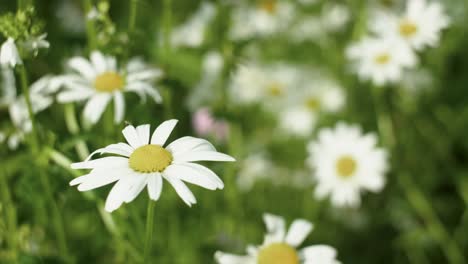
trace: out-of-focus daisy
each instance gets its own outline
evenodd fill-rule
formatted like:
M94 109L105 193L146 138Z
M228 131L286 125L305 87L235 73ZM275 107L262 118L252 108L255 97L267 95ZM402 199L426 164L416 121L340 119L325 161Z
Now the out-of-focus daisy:
M435 1L429 2L425 0L409 0L407 3L405 14L398 16L388 11L382 11L377 13L372 20L371 27L372 31L377 34L383 36L387 36L393 38L400 38L406 42L412 47L417 50L420 50L427 46L435 47L439 41L441 31L449 26L449 17L444 13L442 5Z
M351 45L347 50L347 57L355 63L357 73L361 79L370 80L377 85L383 85L389 82L395 82L401 80L403 69L410 68L417 64L417 58L413 51L403 42L396 39L388 38L365 38L359 42Z
M140 59L133 59L124 67L118 68L115 57L106 56L95 50L91 55L89 61L82 57L74 57L68 61L69 67L77 73L63 76L65 89L59 93L57 97L58 101L63 103L87 100L83 113L85 120L94 125L100 118L112 98L114 102L114 120L116 124L120 122L124 119L125 109L124 92L132 92L137 93L143 100L148 94L155 102L160 103L162 99L159 93L152 83L157 79L162 76L162 70L145 65Z
M346 24L350 19L350 10L345 4L327 3L323 8L321 16L321 25L329 32L336 32L341 30Z
M14 67L17 65L21 65L22 61L18 51L17 47L13 38L8 38L2 45L0 49L0 64L5 66Z
M210 136L219 141L225 141L229 133L229 124L224 120L220 119L216 119L208 108L201 108L194 113L192 117L192 122L195 132L200 136Z
M280 126L283 131L296 135L303 136L310 135L315 127L316 122L320 113L333 112L339 111L343 106L345 101L345 97L341 87L338 86L335 82L326 79L314 78L316 80L307 81L307 84L303 85L299 91L292 94L292 98L285 110L280 113Z
M0 107L4 107L9 105L16 97L16 83L13 69L10 69L12 68L6 66L2 66L1 69L1 73L0 94Z
M263 179L272 178L275 167L273 163L267 157L265 153L256 153L248 156L241 162L239 173L238 171L237 183L240 189L244 191L249 191L253 186L257 180Z
M264 214L264 219L267 229L263 244L257 247L253 246L248 246L247 251L248 255L242 256L224 253L219 251L215 253L215 258L219 264L296 264L305 263L336 264L341 263L336 259L337 253L335 249L326 245L319 245L309 246L299 250L297 249L302 243L313 229L313 225L309 221L301 219L294 220L289 229L287 231L285 221L282 217L270 214Z
M206 28L210 23L213 19L216 14L215 6L211 3L207 2L203 2L199 8L191 18L186 22L180 26L175 28L171 36L171 41L174 46L199 47L203 42Z
M224 185L221 179L211 170L201 165L192 162L197 161L234 161L234 158L219 152L207 140L191 137L183 137L174 141L163 148L178 120L170 120L162 123L150 137L150 125L142 125L137 127L127 126L122 132L128 143L119 143L109 145L92 153L88 159L82 162L72 164L73 169L91 169L90 173L70 181L70 185L78 185L78 190L83 191L91 190L102 186L116 182L106 200L105 209L110 212L114 211L124 203L128 203L134 200L146 186L151 200L158 200L162 190L163 178L167 180L186 204L190 206L196 203L196 198L183 181L211 190L222 189ZM95 153L115 155L93 160L89 160Z
M376 147L377 139L376 135L371 133L363 135L359 127L347 125L343 123L338 123L334 129L324 129L319 132L317 141L309 143L308 148L310 156L307 162L314 171L314 177L317 183L316 192L316 196L320 199L330 194L332 203L337 206L358 206L360 203L360 191L365 190L374 192L378 192L384 187L385 181L384 175L388 167L386 150Z
M286 1L276 0L258 0L255 6L250 6L245 4L241 4L234 9L232 13L232 25L229 33L232 40L243 40L255 37L259 37L268 36L282 31L287 29L289 24L294 16L294 6L290 3Z
M35 37L32 37L24 42L22 43L22 47L23 47L30 52L36 56L38 53L40 48L41 49L47 49L50 47L50 43L46 40L47 34L43 34Z
M240 103L247 103L245 104L260 102L265 106L271 108L275 108L284 103L288 97L288 93L298 85L299 80L299 76L296 69L287 65L277 65L266 67L262 67L252 64L248 64L239 67L233 76L230 87L232 98Z

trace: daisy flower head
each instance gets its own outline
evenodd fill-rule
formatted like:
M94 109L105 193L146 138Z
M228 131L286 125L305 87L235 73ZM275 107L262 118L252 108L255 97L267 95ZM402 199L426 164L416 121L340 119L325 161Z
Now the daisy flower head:
M253 6L242 4L234 8L232 15L232 25L229 33L232 40L244 40L255 37L262 37L269 36L287 29L287 28L295 14L294 6L289 2L280 0L257 0Z
M415 54L407 44L400 40L395 38L365 38L359 42L351 45L346 52L347 57L353 62L357 69L356 70L359 77L364 80L370 80L376 85L381 86L391 82L395 82L400 81L404 70L413 67L417 64L417 58Z
M257 247L251 246L247 247L248 255L242 256L225 253L219 251L215 253L215 258L219 264L298 264L302 263L339 264L340 262L336 259L337 253L335 249L326 245L321 245L309 246L299 250L297 249L307 236L313 230L313 225L309 221L301 219L295 219L288 230L286 230L285 218L267 213L263 216L267 229L263 244Z
M401 39L407 43L413 48L418 51L428 46L434 47L438 44L441 31L449 26L450 22L449 18L444 12L441 3L434 1L429 2L425 0L409 0L406 4L406 9L403 15L399 16L389 12L390 11L381 11L376 14L372 20L371 29L374 33L383 36L387 36Z
M87 100L83 113L84 119L91 124L97 123L110 101L114 100L114 119L115 123L119 123L123 120L125 112L125 103L123 94L126 92L132 92L136 93L144 100L149 95L157 104L162 101L160 94L153 85L154 81L162 76L162 70L145 65L140 59L133 58L125 67L118 67L116 58L105 55L98 51L91 52L90 61L82 57L76 57L72 58L68 61L68 65L75 73L63 76L65 89L58 93L57 98L59 102L64 103Z
M194 184L210 190L223 189L224 185L221 179L211 170L193 162L198 161L236 161L232 157L216 151L213 145L206 140L187 136L178 139L164 147L169 136L178 121L174 120L168 120L159 125L150 138L150 125L141 125L135 128L129 124L122 132L128 144L124 143L111 144L92 153L88 159L82 162L72 164L72 169L91 169L90 173L72 180L69 185L78 185L78 191L85 191L90 190L116 182L106 200L105 209L110 212L116 210L124 203L131 203L146 186L151 200L157 201L161 193L164 179L168 181L186 204L190 206L196 203L196 198L184 182ZM111 156L91 160L92 155L97 154L114 154Z
M365 190L373 192L377 192L381 191L385 184L385 174L388 168L387 153L384 149L377 147L377 137L374 133L363 134L358 126L347 125L343 123L338 123L334 129L324 129L320 130L316 141L309 143L308 147L309 157L307 162L314 172L314 177L317 183L316 192L316 196L321 199L330 194L332 204L336 206L358 206L360 203L360 191Z

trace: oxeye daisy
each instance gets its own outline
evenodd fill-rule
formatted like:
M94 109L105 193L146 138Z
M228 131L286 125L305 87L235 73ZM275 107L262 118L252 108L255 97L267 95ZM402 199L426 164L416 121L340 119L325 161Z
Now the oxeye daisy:
M379 12L372 20L371 29L374 33L383 36L395 37L400 38L416 50L420 50L427 46L435 47L438 43L440 38L440 32L444 29L449 26L449 18L444 14L442 5L436 1L428 2L425 0L408 0L404 15L399 16L386 11Z
M342 123L338 123L334 129L323 129L319 131L318 137L317 141L309 143L308 148L310 156L307 162L314 171L314 177L317 183L316 192L316 196L321 199L330 194L332 204L339 206L358 206L360 203L360 191L365 190L374 192L378 192L384 187L385 181L384 175L388 169L387 153L384 149L376 147L377 139L375 134L363 134L358 126L352 126Z
M68 66L77 73L63 76L65 89L59 93L57 97L58 101L64 103L77 101L88 100L84 108L83 114L86 121L94 125L100 118L112 98L114 102L114 120L117 124L123 120L125 112L125 103L123 95L124 92L135 92L144 100L148 94L156 103L161 103L161 96L152 84L158 78L162 76L161 70L147 66L138 59L132 59L124 68L119 68L114 57L104 55L97 51L93 51L90 57L90 61L82 57L74 57L68 61Z
M352 44L347 50L347 57L354 62L357 68L357 72L360 78L366 80L370 80L377 85L383 85L389 82L393 82L400 81L402 76L403 69L411 68L417 64L417 58L413 51L405 43L400 40L391 38L366 38L358 43Z
M111 144L92 153L88 159L82 162L72 164L72 169L91 169L90 173L72 180L69 185L78 185L78 191L85 191L90 190L116 182L106 200L105 209L110 212L114 211L124 203L128 203L134 200L143 189L147 187L150 199L155 201L159 199L162 189L164 179L168 181L186 204L190 206L196 203L195 197L183 181L211 190L222 189L224 185L221 179L211 170L201 165L192 162L197 161L235 161L232 157L216 151L212 144L205 140L188 136L177 139L165 147L166 141L178 121L174 120L168 120L159 125L150 138L150 125L141 125L135 128L129 124L122 132L128 143ZM98 153L119 155L90 160L93 155Z
M306 238L308 234L313 230L313 224L306 220L298 219L293 222L288 230L286 230L285 221L282 217L270 214L264 214L263 218L267 228L267 232L262 245L257 247L253 246L249 246L247 250L248 255L242 256L224 253L219 251L215 253L215 258L219 264L298 264L302 263L339 264L340 262L336 259L337 253L335 249L326 245L321 245L309 246L299 250L297 248Z

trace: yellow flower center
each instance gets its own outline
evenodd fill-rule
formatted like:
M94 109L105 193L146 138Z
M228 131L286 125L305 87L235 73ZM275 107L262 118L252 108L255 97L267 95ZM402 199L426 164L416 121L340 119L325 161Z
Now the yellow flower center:
M299 256L294 248L285 243L274 243L265 247L260 250L258 255L257 264L299 264Z
M338 175L343 178L347 178L351 176L355 173L357 167L357 163L356 162L351 156L346 155L339 158L336 163L336 170Z
M391 57L389 53L384 52L384 53L379 54L376 56L375 57L375 62L380 65L384 65L390 62Z
M124 79L122 76L115 72L104 72L96 77L94 81L94 86L97 91L102 92L114 92L114 91L122 89L124 85Z
M283 85L277 82L272 82L274 83L270 83L267 87L267 91L271 96L278 97L282 95L283 93Z
M418 30L417 26L415 24L408 20L404 20L400 23L399 27L399 31L402 36L407 38L413 36Z
M306 101L306 106L309 110L314 111L316 111L320 109L320 100L318 98L314 97L309 97Z
M172 154L168 151L162 147L158 145L153 145L145 145L138 148L130 155L129 162L129 167L136 171L143 173L162 172L166 167L170 165L173 160Z
M276 12L277 8L277 1L275 0L261 0L258 5L258 6L260 9L272 14Z

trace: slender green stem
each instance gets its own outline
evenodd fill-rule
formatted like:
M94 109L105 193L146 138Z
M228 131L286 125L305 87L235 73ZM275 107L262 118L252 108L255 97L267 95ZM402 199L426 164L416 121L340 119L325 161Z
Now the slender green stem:
M138 6L138 0L130 0L129 18L128 29L129 34L132 34L135 29L136 23L137 14Z
M67 128L71 134L75 136L75 135L79 134L80 129L76 117L75 109L73 104L66 104L64 108L65 121L66 123ZM90 155L89 150L85 141L81 139L77 139L77 141L75 145L75 148L81 160L87 159L86 158Z
M153 238L154 216L154 212L155 202L150 199L148 201L147 214L146 229L145 236L146 234L144 249L143 259L143 263L149 263L149 259Z
M12 263L17 263L18 251L17 235L18 237L17 228L17 216L15 206L14 206L7 179L6 180L7 174L2 168L2 172L0 175L0 190L4 206L5 206L6 216L7 231L8 233L6 237L8 245L12 253Z
M86 30L88 42L88 47L89 51L92 51L97 49L97 40L96 38L97 34L94 21L92 18L88 17L90 13L94 7L92 1L93 0L84 0L83 3L84 4L83 8L85 11Z
M31 142L31 146L34 152L37 152L39 149L39 137L38 132L36 128L36 124L32 106L31 99L29 91L29 85L28 80L27 73L26 69L24 65L21 65L17 67L17 68L20 78L20 83L24 98L26 103L27 109L31 123L32 127L32 131L33 137Z
M390 117L387 113L388 111L386 102L383 94L384 92L384 87L373 86L371 89L375 112L376 116L376 120L379 133L381 135L383 143L385 146L391 149L395 146L395 136L393 130L393 126L392 121Z
M172 18L172 0L164 0L163 5L163 50L162 48L163 54L164 62L167 63L170 57L171 51L172 50L171 43Z

